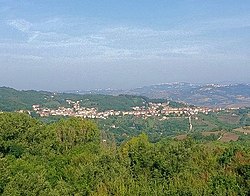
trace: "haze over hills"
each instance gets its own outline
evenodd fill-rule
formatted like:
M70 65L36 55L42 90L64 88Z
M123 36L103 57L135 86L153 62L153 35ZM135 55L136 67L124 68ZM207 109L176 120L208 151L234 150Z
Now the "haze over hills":
M91 100L86 102L87 106L99 106L101 109L120 108L128 109L127 105L134 105L138 102L140 106L144 99L160 99L171 100L175 102L184 102L190 105L213 107L250 107L250 84L226 84L228 85L208 84L204 84L206 85L179 82L169 83L148 86L127 90L100 89L85 91L78 90L76 91L68 91L63 93L44 91L36 91L32 90L26 91L20 91L6 87L0 87L0 107L4 110L13 110L10 108L23 109L29 109L34 104L44 104L49 107L57 107L62 104L65 105L65 99L82 100L80 99Z
M81 101L81 106L91 108L97 108L101 111L110 110L122 110L126 111L131 109L136 106L144 106L151 102L167 102L167 100L157 99L150 99L144 96L130 95L121 94L116 96L112 95L96 94L87 94L65 93L51 92L47 91L23 90L22 91L11 88L5 87L0 87L0 111L32 110L32 106L37 104L42 106L46 108L53 108L64 107L69 105L67 100L77 101ZM173 101L168 101L170 105L177 107L184 105Z
M144 96L120 94L116 95L89 94L60 93L41 91L36 91L32 90L26 91L20 91L10 88L4 87L0 87L0 113L11 112L27 113L43 122L48 123L56 122L62 118L75 117L90 119L94 120L102 130L104 134L114 138L118 142L122 142L128 139L129 137L138 135L143 132L149 134L151 139L155 141L165 136L172 137L182 134L211 131L232 131L235 129L250 126L250 107L240 108L215 108L199 107L181 103L167 99L151 99ZM176 89L176 92L186 89L186 92L192 88L196 91L195 86L185 83L177 83L173 84L165 84L139 89L140 90L145 89L147 94L155 92L147 89L163 90L168 88ZM237 85L233 92L247 96L245 88L237 89L241 87ZM226 132L219 132L219 136L212 139L216 140ZM208 85L201 90L205 91L212 87ZM234 134L235 140L239 139L238 132Z
M6 87L0 87L0 110L4 111L27 110L31 110L33 104L38 104L47 108L53 108L62 107L68 105L66 100L81 101L81 105L85 107L98 107L99 110L106 110L113 109L118 110L120 109L127 110L134 106L141 106L145 100L144 98L138 96L124 95L120 96L102 95L82 95L70 93L59 93L44 91L37 91L31 90L25 91L21 91Z
M100 89L87 91L67 91L82 94L98 94L115 95L124 94L144 96L151 98L161 98L173 100L183 102L190 104L201 106L216 107L239 107L250 106L250 84L197 84L181 82L176 82L174 83L167 83L142 87L129 90Z
M96 196L217 196L250 196L250 11L250 0L126 0L122 1L112 0L0 0L0 196L18 195L67 196L73 195Z

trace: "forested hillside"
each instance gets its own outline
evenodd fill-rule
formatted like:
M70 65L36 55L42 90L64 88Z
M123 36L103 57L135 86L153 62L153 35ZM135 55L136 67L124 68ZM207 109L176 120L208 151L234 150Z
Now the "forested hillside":
M178 141L170 139L163 139L156 143L149 142L147 136L143 134L117 146L112 140L104 140L98 128L93 122L77 118L71 118L47 125L40 122L25 114L9 113L1 113L0 118L0 195L113 195L170 195L216 195L220 196L227 195L250 195L250 145L249 140L232 143L206 142L201 143L188 138L182 141Z
M32 110L32 105L38 104L44 107L53 108L61 107L63 106L67 106L66 100L69 99L75 101L81 100L81 107L97 107L100 111L109 110L131 110L131 107L137 106L141 106L145 104L145 102L150 101L148 98L139 96L127 95L112 96L110 95L84 95L65 93L55 93L43 91L35 91L31 90L27 91L20 91L10 88L4 87L0 87L0 111ZM178 103L172 102L170 103L175 104L178 106Z

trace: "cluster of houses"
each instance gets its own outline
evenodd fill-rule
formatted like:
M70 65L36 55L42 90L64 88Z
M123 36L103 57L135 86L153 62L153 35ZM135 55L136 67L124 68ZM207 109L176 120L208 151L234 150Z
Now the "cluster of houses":
M55 116L70 116L87 118L91 118L106 119L111 116L120 116L131 115L144 118L152 117L156 116L160 117L164 117L175 116L175 117L182 116L189 116L194 115L200 113L208 114L210 112L220 111L222 108L215 109L211 109L204 107L191 107L185 106L187 107L176 108L170 107L169 103L149 103L148 106L140 106L142 107L137 106L132 108L131 111L118 111L112 110L102 111L98 111L98 108L89 108L80 106L80 101L65 100L70 107L60 107L56 109L43 108L38 105L33 105L33 110L42 117Z

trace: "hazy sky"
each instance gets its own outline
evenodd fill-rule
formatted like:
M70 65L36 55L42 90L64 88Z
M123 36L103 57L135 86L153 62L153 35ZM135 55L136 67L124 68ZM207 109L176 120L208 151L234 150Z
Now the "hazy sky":
M153 84L178 81L203 83L229 81L250 83L250 0L244 0L0 0L0 86L8 86L20 89L67 90L105 88L130 88Z

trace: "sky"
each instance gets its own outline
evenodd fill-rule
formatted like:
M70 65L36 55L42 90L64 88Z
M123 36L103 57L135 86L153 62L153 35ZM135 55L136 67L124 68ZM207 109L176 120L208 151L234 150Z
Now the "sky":
M108 88L117 89L127 89L154 84L174 82L211 83L231 82L240 83L250 83L250 0L244 0L98 0L0 0L0 86L6 86L18 89L28 89L58 91L102 89Z

